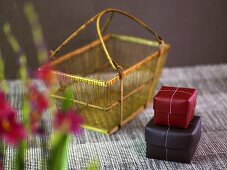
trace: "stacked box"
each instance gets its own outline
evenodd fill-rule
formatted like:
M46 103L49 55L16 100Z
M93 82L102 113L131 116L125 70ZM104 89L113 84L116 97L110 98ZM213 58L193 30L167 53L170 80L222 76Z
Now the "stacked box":
M146 125L145 130L145 138L147 147L146 154L147 158L159 159L164 160L182 162L189 163L197 147L201 134L201 116L194 116L196 103L196 90L189 88L171 87L163 86L158 93L154 96L154 116L152 120Z
M201 117L197 116L195 116L189 125L188 128L184 129L177 128L173 127L154 125L153 119L148 123L145 129L145 137L147 148L147 152L146 154L147 158L159 159L164 160L181 162L190 163L192 157L197 147L201 134Z

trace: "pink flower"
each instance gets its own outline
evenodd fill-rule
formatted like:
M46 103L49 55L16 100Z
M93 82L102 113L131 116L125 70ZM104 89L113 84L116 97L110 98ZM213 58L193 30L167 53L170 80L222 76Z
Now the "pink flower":
M56 128L64 131L64 132L76 134L80 133L80 127L83 122L83 121L82 117L75 112L71 110L64 112L60 112L60 111L56 113L55 120L55 126Z
M4 93L0 92L0 135L7 143L12 144L17 144L22 140L26 138L26 133L24 128L22 124L18 123L16 120L16 113L11 107L6 100Z
M38 91L37 87L33 86L30 86L29 91L29 98L32 106L32 110L37 110L38 112L42 112L47 109L48 105L48 101L46 97L43 93Z
M40 68L37 72L36 74L37 78L43 80L47 86L48 86L55 81L55 77L54 74L53 75L51 71L53 70L51 63L50 65L50 63L46 63L48 64L45 64L41 67Z

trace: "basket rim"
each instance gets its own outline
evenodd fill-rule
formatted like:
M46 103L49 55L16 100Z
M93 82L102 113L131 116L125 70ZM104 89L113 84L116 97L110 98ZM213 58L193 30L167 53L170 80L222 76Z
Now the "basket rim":
M105 81L103 80L94 79L80 76L76 75L73 75L68 73L64 73L59 71L54 70L50 72L60 76L64 76L74 80L77 81L83 82L94 85L101 86L109 86L113 84L117 81L120 80L120 77L118 73L113 77L108 80ZM127 76L128 75L134 71L138 69L142 66L149 62L155 58L159 57L159 51L156 52L142 60L140 62L133 65L127 69L125 70L123 70L123 77Z
M141 44L154 47L160 47L160 44L156 41L149 40L144 38L137 37L126 35L119 34L113 33L107 33L103 38L104 41L106 41L112 38L123 41L128 42L134 43ZM93 41L84 46L71 51L66 54L63 55L58 57L58 58L52 61L51 62L51 66L54 66L70 58L75 57L79 54L81 54L85 52L89 49L95 48L96 47L101 44L101 41L98 39L97 39Z
M160 56L160 51L162 50L167 51L170 49L170 45L165 43L165 44L160 45L158 42L149 40L142 38L125 35L117 34L111 34L109 33L102 38L106 41L111 38L117 39L123 41L140 44L143 44L149 46L155 47L159 47L161 49L156 51L150 55L146 56L146 57L123 71L123 76L127 76L129 74L138 69L142 66L146 64L155 58ZM108 86L113 84L120 79L119 75L117 71L115 71L117 74L113 77L108 80L93 79L77 75L73 75L69 73L64 73L60 71L54 70L50 71L57 75L63 76L62 75L72 79L76 81L84 82L90 84L100 86ZM80 48L74 50L62 56L51 62L50 61L51 66L54 66L72 57L77 57L79 53L80 54L84 53L85 52L89 49L95 48L97 46L101 43L99 39L96 40Z

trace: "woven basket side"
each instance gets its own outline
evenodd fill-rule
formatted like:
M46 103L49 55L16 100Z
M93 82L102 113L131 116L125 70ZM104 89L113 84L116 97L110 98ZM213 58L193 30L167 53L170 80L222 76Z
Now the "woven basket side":
M105 42L109 52L115 61L120 65L124 66L123 77L123 105L121 105L121 90L120 86L121 82L118 73L112 70L111 66L107 61L100 45L98 45L69 58L55 65L59 79L59 82L55 84L57 91L53 96L60 101L63 99L63 95L65 88L72 87L75 94L74 106L85 119L85 126L86 128L104 133L111 133L117 129L118 129L119 125L123 125L137 115L147 104L150 97L153 93L156 86L163 66L165 62L165 57L167 50L165 49L163 54L159 57L159 48L148 44L133 42L109 36L111 37Z
M113 38L110 38L111 46L112 46L112 50L108 52L112 55L113 60L123 67L124 69L125 70L136 64L150 55L156 51L159 51L159 48L146 45L138 43L133 43L126 41L121 41L117 39Z
M80 52L82 53L77 53L66 60L64 60L54 65L54 69L57 71L59 71L68 74L75 75L83 77L89 76L91 74L95 74L93 73L99 72L103 70L107 70L112 71L110 66L100 45L100 44L96 46L95 47L89 48L85 51ZM107 39L106 44L107 42L107 46L109 46L109 42Z
M148 96L148 92L151 87L151 83L153 80L155 76L155 72L157 64L159 58L157 57L151 61L141 67L130 74L123 79L124 83L124 98L123 102L124 102L123 118L124 120L128 118L131 114L135 112L142 107L144 107L147 101Z

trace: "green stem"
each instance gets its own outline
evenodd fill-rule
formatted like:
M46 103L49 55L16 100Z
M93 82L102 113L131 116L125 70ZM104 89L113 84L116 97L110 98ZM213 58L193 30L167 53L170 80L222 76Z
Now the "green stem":
M25 160L27 144L25 141L21 141L18 147L18 149L16 155L14 167L15 170L20 170L25 169Z
M0 139L0 169L2 170L4 165L4 153L5 147L4 149L4 144Z
M59 136L61 137L56 139L59 140L55 143L51 150L50 160L49 167L50 170L66 170L67 168L67 159L68 155L67 155L69 144L69 135L67 134L62 134Z

